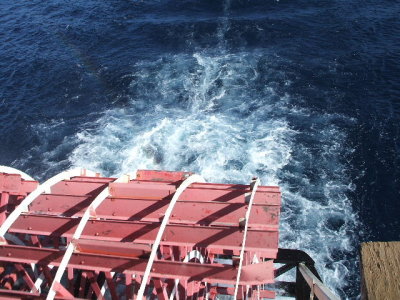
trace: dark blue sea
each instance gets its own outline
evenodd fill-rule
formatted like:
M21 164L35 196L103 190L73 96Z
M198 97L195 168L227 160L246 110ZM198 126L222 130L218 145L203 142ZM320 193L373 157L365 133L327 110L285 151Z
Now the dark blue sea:
M389 0L280 0L170 1L164 0L2 1L0 5L0 164L16 167L41 180L73 166L80 166L114 176L140 168L194 171L203 175L208 181L246 183L256 174L264 185L279 184L283 192L280 246L306 250L314 259L324 280L341 298L358 298L360 277L358 253L360 242L400 240L400 2Z

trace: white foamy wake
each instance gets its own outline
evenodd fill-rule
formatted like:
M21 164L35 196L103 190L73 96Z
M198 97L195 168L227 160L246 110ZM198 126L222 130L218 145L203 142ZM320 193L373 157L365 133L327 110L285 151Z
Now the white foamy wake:
M256 87L249 86L247 92L243 83L249 84L257 78L254 62L243 66L244 59L251 59L239 55L238 58L227 56L205 57L198 54L192 56L176 56L169 60L164 59L138 65L138 72L132 75L132 91L135 95L129 108L121 108L108 111L98 122L97 130L90 132L84 131L76 135L81 144L73 151L70 159L73 164L83 164L93 169L113 175L139 168L148 168L178 170L184 169L200 173L213 181L247 182L251 176L257 173L264 175L265 183L277 183L276 172L288 163L290 156L290 136L294 133L289 127L285 119L272 117L271 111L276 103L262 104L260 98L247 99L248 92ZM252 111L250 106L261 106ZM241 68L240 72L234 68Z
M319 115L307 109L296 108L296 99L276 90L276 86L290 85L290 82L282 82L282 74L268 73L269 58L255 52L230 54L198 53L194 55L178 55L153 61L145 61L135 65L131 78L131 103L126 107L109 110L98 120L94 129L81 131L73 138L77 143L69 158L71 164L99 171L105 175L116 176L139 168L192 171L201 174L210 182L223 182L246 183L255 175L260 177L264 185L279 184L283 191L280 246L305 250L315 259L324 281L342 295L342 289L346 281L354 275L354 263L346 261L346 255L353 250L354 240L355 217L346 194L351 190L344 159L350 150L344 144L346 136L336 124L340 122L352 122L339 115Z

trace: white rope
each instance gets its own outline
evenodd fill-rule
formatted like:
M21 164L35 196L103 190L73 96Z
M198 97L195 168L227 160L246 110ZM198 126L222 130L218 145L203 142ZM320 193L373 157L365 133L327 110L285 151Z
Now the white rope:
M235 286L234 297L235 300L237 299L237 295L239 286L240 279L244 256L245 247L247 236L249 217L250 219L251 210L256 192L257 189L260 184L260 182L259 178L257 178L253 185L248 206L245 217L245 225L242 244L240 255L239 265L236 282Z
M205 181L203 177L197 174L193 174L184 181L181 184L177 189L166 211L152 248L152 249L142 280L138 293L137 300L142 300L143 298L144 292L151 270L154 261L156 256L159 245L165 229L169 220L170 216L175 205L180 196L185 190L189 186L193 183L197 182L204 183Z
M17 174L21 175L21 178L25 180L32 181L34 181L34 179L30 176L24 172L14 168L6 166L0 165L0 173Z
M97 208L110 194L108 185L92 202L87 208L84 213L75 231L71 241L68 245L61 262L55 275L46 299L47 300L53 300L56 295L55 285L60 282L66 268L74 251L76 246L75 241L79 239L88 221L92 217L96 217L93 214ZM128 183L130 179L130 175L123 175L113 182ZM134 176L136 177L136 173Z
M51 190L51 187L57 183L64 180L68 180L72 177L79 176L91 176L95 177L96 173L91 171L80 168L76 168L60 173L49 179L40 185L25 198L14 210L0 227L0 243L6 243L4 236L12 225L22 213L28 211L28 206L41 194L45 192L50 194Z

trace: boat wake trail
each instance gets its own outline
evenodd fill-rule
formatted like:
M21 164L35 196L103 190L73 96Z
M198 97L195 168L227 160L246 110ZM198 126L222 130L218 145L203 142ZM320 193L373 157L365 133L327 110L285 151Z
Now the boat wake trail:
M155 61L143 61L136 64L130 78L130 103L124 107L120 107L109 110L97 121L95 128L82 131L72 138L77 144L69 158L70 164L89 168L110 176L116 176L139 168L148 169L183 170L196 172L213 182L247 183L255 175L260 177L264 185L280 185L283 191L283 201L280 246L305 250L315 259L324 281L343 297L346 284L355 280L355 262L347 258L354 249L356 221L347 195L353 188L347 175L346 157L352 151L345 146L346 136L338 124L352 121L341 115L321 115L298 105L299 100L285 92L291 83L279 69L279 59L255 51L225 54L206 52L199 52L192 55L183 54L160 58Z

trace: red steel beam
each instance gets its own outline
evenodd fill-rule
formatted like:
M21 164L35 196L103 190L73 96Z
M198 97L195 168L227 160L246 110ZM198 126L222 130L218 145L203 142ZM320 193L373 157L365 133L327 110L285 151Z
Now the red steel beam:
M151 251L150 245L130 243L126 243L105 241L93 240L84 239L81 239L74 241L76 247L75 252L86 253L105 255L109 255L127 257L147 257Z
M22 178L21 180L21 175L17 174L10 174L0 173L0 192L17 193L20 191Z
M236 185L201 183L196 183L191 185L181 196L179 200L184 201L208 202L208 201L236 203L243 203L245 194L250 192L249 186L241 185ZM134 180L127 183L109 183L110 187L110 193L113 198L144 199L150 199L154 200L169 199L176 190L176 184L165 182L141 181ZM56 184L52 188L52 194L71 195L96 195L106 187L107 183L114 179L108 178L101 180L94 178L88 181L78 180L65 180ZM280 192L278 187L271 187L261 186L257 192L254 200L254 204L267 205L280 205Z
M193 184L179 197L180 201L203 201L208 202L210 201L236 203L243 203L245 194L251 192L248 186L241 186L242 188L230 185L210 184ZM151 199L156 200L165 199L169 199L176 189L175 184L160 182L150 182L132 181L128 183L110 183L110 193L113 198L146 199ZM254 204L280 205L280 191L274 187L266 187L264 186L259 189L254 198Z
M69 181L78 181L89 182L104 183L108 183L113 181L117 178L102 177L98 177L80 176L74 176L76 177L72 177Z
M170 218L170 223L209 225L238 226L240 218L245 215L247 208L246 203L205 202L184 201L178 201ZM107 198L103 202L96 210L96 216L100 218L139 221L158 222L165 212L169 204L169 200L149 200L117 198ZM43 213L68 216L82 216L84 212L93 200L93 196L75 196L63 195L45 194L39 196L31 205L29 209L31 213ZM254 205L249 222L249 227L265 229L278 229L280 207L276 205Z
M33 191L38 186L38 182L36 181L31 181L23 180L19 174L12 174L0 173L0 193L5 192L6 192L12 195L21 195L25 196L29 193Z
M180 196L180 201L214 201L236 203L243 203L245 194L250 192L249 186L243 185L235 185L204 183L194 183ZM168 182L158 182L133 180L128 183L110 183L110 192L112 197L119 198L142 199L150 199L157 200L170 197L176 191L176 184ZM79 180L74 178L73 180L65 180L52 186L52 194L75 195L83 195L92 194L106 186L113 178L106 178L106 181L94 181L98 178L93 178L93 180L87 181ZM254 200L254 204L280 205L280 194L279 187L274 187L260 186L258 191Z
M137 170L137 179L131 180L131 184L148 184L152 183L154 184L174 186L179 186L180 181L182 181L187 178L188 175L193 174L190 172L170 172L173 173L184 173L182 174L176 174L169 176L159 175L153 174L145 174L141 172L160 172L158 171ZM249 185L237 184L208 183L195 183L190 186L196 188L210 189L235 190L245 190L249 191ZM114 181L117 178L98 177L94 177L78 176L70 179L68 182L80 181L89 182L106 183ZM280 190L278 186L260 186L259 189L260 191L279 192ZM161 171L165 173L170 173L167 171Z
M191 188L200 189L213 189L239 191L246 192L250 191L248 185L234 184L203 183L195 183L191 185ZM155 181L150 178L145 178L151 180L136 179L138 180L131 180L129 184L135 185L142 184L150 186L152 184L155 186L159 185L160 186L168 187L169 190L175 190L177 185L178 187L180 182L175 180L176 178L169 180ZM101 184L109 183L115 180L115 178L99 177L94 177L78 176L72 178L69 180L64 180L63 183L72 184L76 182L94 183ZM280 190L278 186L260 186L258 191L265 192L279 192ZM138 176L140 173L142 171L138 171ZM177 175L185 178L185 176Z
M249 185L239 184L232 184L216 183L212 183L207 182L203 183L193 183L190 188L194 188L199 189L197 188L209 189L232 190L245 190L249 191L250 190ZM149 183L161 185L179 186L179 182L169 181L160 181L160 182L148 180L135 180L130 180L130 184L151 184ZM260 191L279 192L280 190L279 186L260 186L259 189Z
M224 253L224 250L240 251L243 234L239 227L209 227L177 225L168 225L161 241L161 245L183 246L208 248L213 250L213 253ZM82 234L82 238L110 241L114 241L133 242L147 244L152 244L157 234L159 227L159 223L154 223L128 222L112 220L90 220L86 226ZM76 229L80 219L78 218L57 217L41 215L31 215L23 215L14 222L9 231L15 233L20 233L71 238ZM278 231L249 230L246 245L246 250L261 253L264 257L275 258L277 253L278 243Z
M55 184L51 187L51 191L53 194L76 195L96 195L106 188L109 182L97 181L87 181L75 180L77 181L71 180L65 180ZM112 180L114 179L109 179Z
M217 264L188 263L169 261L155 261L153 265L151 276L157 278L170 278L188 281L201 281L211 283L215 283L232 284L236 282L237 269L232 266ZM126 271L141 275L144 273L147 263L147 259L129 258L94 254L74 253L69 263L69 267L78 269L102 272L113 272L124 273ZM41 265L51 265L58 266L63 258L64 251L54 249L29 247L9 245L2 245L0 248L0 260L15 263L33 263ZM243 266L240 285L258 285L274 282L273 261L271 260L263 263Z
M156 181L168 181L173 182L186 180L185 179L194 173L190 172L183 172L169 171L147 170L138 170L136 174L136 178L139 180Z

